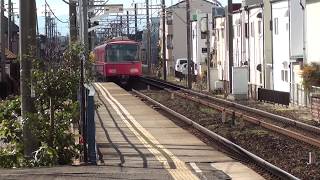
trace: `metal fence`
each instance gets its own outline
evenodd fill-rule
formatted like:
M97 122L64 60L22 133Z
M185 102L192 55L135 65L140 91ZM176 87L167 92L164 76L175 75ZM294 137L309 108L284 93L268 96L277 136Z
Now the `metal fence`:
M261 88L259 88L258 91L258 100L261 101L270 102L283 105L289 106L290 102L290 94L289 92L285 92L272 90Z

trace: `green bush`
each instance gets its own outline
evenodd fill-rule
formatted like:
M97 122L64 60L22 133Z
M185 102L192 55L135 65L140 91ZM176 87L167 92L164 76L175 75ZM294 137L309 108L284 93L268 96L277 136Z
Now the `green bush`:
M5 144L0 149L0 167L9 168L13 167L40 166L52 166L57 165L70 164L73 158L78 158L80 147L75 142L74 135L70 129L71 125L79 122L79 103L77 99L77 94L79 86L80 74L80 65L78 56L83 52L82 46L78 44L69 47L65 53L63 61L50 61L35 59L33 63L32 78L31 84L35 93L33 104L34 113L27 114L28 118L22 123L20 119L21 113L21 102L19 97L9 99L0 103L0 140ZM24 125L31 129L31 133L36 137L36 141L39 147L34 153L31 159L24 158L23 151L23 139L22 134ZM85 63L86 75L86 82L90 82L90 63Z

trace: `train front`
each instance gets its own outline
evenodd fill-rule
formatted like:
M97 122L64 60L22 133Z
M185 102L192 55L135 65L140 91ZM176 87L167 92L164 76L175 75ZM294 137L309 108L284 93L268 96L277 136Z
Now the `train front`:
M127 83L130 79L134 78L139 77L142 75L142 71L141 62L139 58L139 46L137 42L128 40L119 40L121 41L116 41L110 42L105 46L105 50L106 54L105 59L106 63L105 64L105 74L108 80L114 80L119 81L122 83Z

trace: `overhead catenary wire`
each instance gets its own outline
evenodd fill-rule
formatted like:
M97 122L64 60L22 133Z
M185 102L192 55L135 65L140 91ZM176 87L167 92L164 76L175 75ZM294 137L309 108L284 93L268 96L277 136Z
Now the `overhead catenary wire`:
M45 2L53 16L60 22L62 23L66 23L66 24L70 22L64 21L63 21L57 17L51 8L47 1L45 0Z

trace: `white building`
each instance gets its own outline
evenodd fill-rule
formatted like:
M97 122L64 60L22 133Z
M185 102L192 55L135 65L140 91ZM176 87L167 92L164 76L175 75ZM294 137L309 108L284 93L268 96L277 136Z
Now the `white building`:
M192 59L195 64L195 71L196 75L202 75L204 71L207 71L207 50L208 52L207 45L207 32L206 34L207 28L207 14L206 14L199 12L197 14L197 21L193 21L192 24L192 46L193 50L192 53ZM209 20L208 24L209 30L209 34L210 38L212 34L212 18L211 14L208 14L208 18ZM211 48L210 47L209 52L211 52Z
M273 26L272 39L273 45L272 43L273 61L273 69L274 76L273 84L274 90L286 92L290 92L291 71L290 68L289 35L289 16L288 1L284 0L282 1L272 2L272 18Z
M249 8L248 13L249 13L248 18L248 45L249 47L247 53L248 53L249 61L248 60L249 68L249 83L254 86L261 87L263 87L264 78L263 73L263 27L262 12L262 8L260 7L251 7L253 8Z
M167 26L166 31L166 40L167 44L166 48L167 52L168 68L168 73L173 74L174 68L175 60L179 58L187 58L186 36L187 32L186 17L186 4L184 0L180 2L171 6L166 9L166 22ZM197 11L201 11L203 13L211 13L213 4L212 2L204 0L191 0L190 3L190 12L191 16L195 15ZM160 38L162 38L162 31L159 31L160 35ZM162 20L160 26L162 28Z
M320 38L319 34L320 30L320 25L319 21L320 13L320 0L307 0L306 3L305 17L306 23L305 22L306 28L306 63L310 63L315 62L320 63L320 59L319 46Z
M226 22L225 17L217 17L214 19L215 27L215 32L214 41L215 43L213 44L214 46L215 51L214 66L216 66L218 70L218 75L220 80L227 80L228 78L227 74L225 73L229 70L228 69L226 62L226 37L225 39L226 31Z

